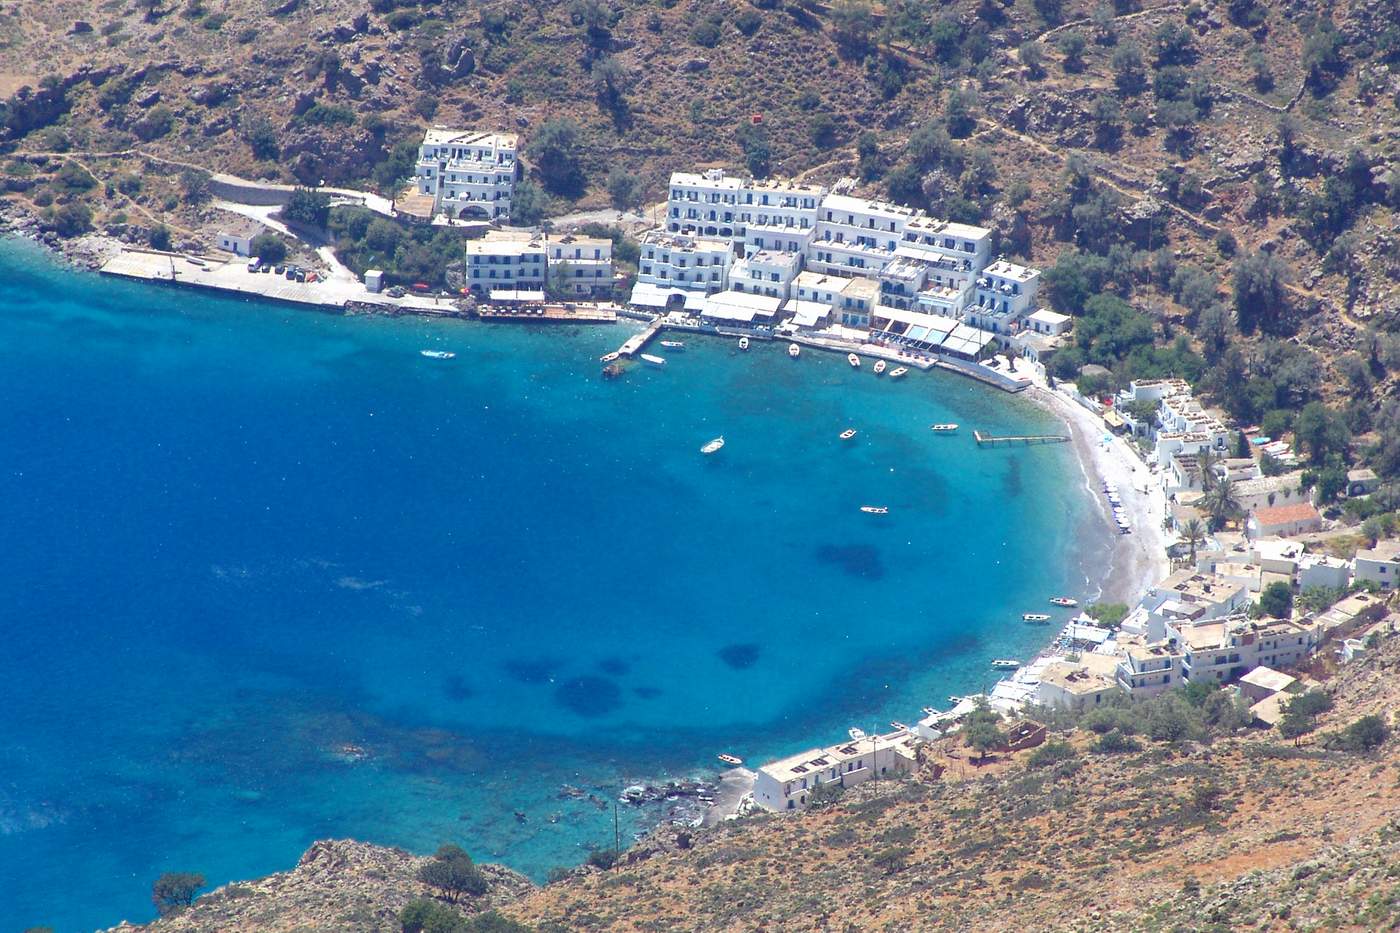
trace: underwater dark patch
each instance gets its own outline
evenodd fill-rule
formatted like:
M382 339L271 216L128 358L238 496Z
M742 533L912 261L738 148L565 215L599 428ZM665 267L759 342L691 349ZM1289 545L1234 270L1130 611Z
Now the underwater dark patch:
M725 646L718 653L719 657L730 667L737 670L750 668L757 662L760 652L760 645L753 643L744 643Z
M475 696L475 690L461 675L450 675L443 680L443 693L446 698L456 702L460 702L468 700Z
M1019 497L1023 491L1023 483L1021 473L1021 461L1017 458L1013 458L1008 461L1007 471L1004 476L1002 485L1004 495L1009 498Z
M611 657L600 660L597 664L598 669L607 674L614 676L621 676L626 674L630 670L630 666L620 658Z
M659 688L651 686L641 686L633 688L633 693L638 697L642 699L649 700L654 699L662 695L663 691Z
M582 717L591 718L602 717L622 706L621 690L614 681L604 678L586 675L568 679L556 689L554 695L556 703Z
M559 665L558 661L546 658L532 659L512 659L505 661L502 665L503 670L513 679L521 683L535 685L547 683L553 676Z
M885 571L879 549L871 545L841 545L824 544L815 549L815 556L819 562L839 567L848 576L869 580L878 580L883 578Z

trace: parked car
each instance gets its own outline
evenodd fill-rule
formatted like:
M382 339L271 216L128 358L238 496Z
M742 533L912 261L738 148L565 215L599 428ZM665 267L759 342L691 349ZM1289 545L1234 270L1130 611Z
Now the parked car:
M259 259L255 257L248 260L247 268L250 273L258 273L261 264Z
M286 267L280 264L275 266L274 273L277 275L283 275Z

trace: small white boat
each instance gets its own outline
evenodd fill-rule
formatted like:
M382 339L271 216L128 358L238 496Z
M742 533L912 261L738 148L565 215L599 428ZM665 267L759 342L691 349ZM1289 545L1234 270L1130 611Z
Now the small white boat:
M1077 607L1078 601L1072 598L1063 596L1050 597L1049 602L1054 605L1062 607Z
M1014 659L1009 659L1002 658L991 661L991 666L996 669L1003 670L1013 670L1018 669L1021 665L1021 661Z
M961 702L963 698L955 695L951 695L947 698L950 703L955 705Z
M848 734L852 740L858 741L866 738L866 734L863 730L853 727L848 730Z
M889 726L898 731L909 731L909 726L899 721L891 721Z
M891 379L896 379L908 374L908 368L900 365L890 372Z
M685 346L684 341L668 340L659 341L660 346L673 350L683 350Z
M620 354L615 351L605 354L599 358L602 363L610 363L614 362L620 358Z
M877 375L882 375L886 369L886 360L880 359L873 365L873 373Z
M862 505L859 510L864 513L881 515L888 514L889 510L888 507L880 506Z
M922 708L922 711L925 715L930 716L936 715L938 711L935 708L926 706Z
M747 351L749 348L749 339L746 335L739 338L738 345L741 350Z
M723 435L708 442L701 447L701 452L707 455L715 453L724 447L725 443Z
M1022 618L1026 622L1038 624L1047 622L1051 619L1050 615L1042 613L1023 613Z
M800 353L800 346L795 342L789 344L787 350L789 356L795 359L799 357Z
M855 429L849 428L840 433L840 438L844 440L849 440L855 437L857 433Z
M743 763L742 759L736 756L728 754L719 754L717 757L720 762L734 766L741 766Z
M661 367L666 364L666 360L661 357L649 354L640 354L640 359L644 362L652 366Z
M952 433L957 431L959 426L955 423L939 423L931 425L930 430L936 433Z
M861 364L860 358L855 353L850 353L847 358L850 365L854 368L860 368Z
M426 358L441 360L450 360L456 357L456 353L448 351L430 350L425 349L420 351L420 355Z

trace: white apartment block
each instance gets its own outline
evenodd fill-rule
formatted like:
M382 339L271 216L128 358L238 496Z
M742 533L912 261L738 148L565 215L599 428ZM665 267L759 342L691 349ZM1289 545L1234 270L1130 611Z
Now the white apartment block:
M1115 671L1115 679L1120 689L1134 696L1143 697L1157 696L1180 684L1184 656L1175 641L1148 641L1140 637L1120 636L1121 657Z
M544 290L548 266L545 240L543 236L493 232L482 238L468 241L465 250L467 284L474 291L487 296L491 290L523 289Z
M832 194L823 199L819 213L815 236L809 249L808 266L816 271L852 276L878 274L891 259L903 238L906 225L917 213L914 208L842 195Z
M790 296L790 286L800 271L802 258L800 253L765 250L752 251L734 262L729 273L729 283L732 290L786 299Z
M1379 544L1375 548L1360 550L1356 553L1353 565L1354 577L1356 581L1373 583L1386 590L1395 589L1400 583L1400 542L1391 541Z
M611 292L613 277L612 251L614 242L608 238L597 238L571 234L547 236L546 243L551 287L577 296L590 296Z
M1041 275L1040 271L999 259L982 270L976 281L974 299L966 306L965 319L972 326L1001 335L1008 335L1014 332L1021 321L1034 310Z
M1261 665L1277 669L1298 665L1316 646L1315 632L1311 627L1287 620L1251 620L1244 616L1232 616L1222 619L1169 626L1169 633L1183 649L1182 676L1185 682L1196 680L1220 683L1232 681Z
M822 784L836 782L842 787L850 787L874 778L912 771L917 761L913 747L917 739L903 730L889 734L871 736L825 748L814 749L763 765L757 772L753 793L755 803L770 811L799 810L806 808L811 791Z
M1297 585L1300 592L1316 588L1340 589L1348 586L1351 582L1352 570L1351 564L1343 560L1326 555L1314 554L1304 554L1299 558L1297 568Z
M758 251L782 251L805 255L815 233L819 206L826 194L825 188L792 182L774 181L748 181L741 189L739 195L739 217L742 252L746 256Z
M494 220L508 218L517 168L517 135L435 127L428 130L420 147L415 173L418 193L432 196L435 214L444 213L453 218Z
M709 237L698 237L655 230L646 233L641 237L638 275L631 301L636 304L664 307L676 296L684 299L687 293L699 297L725 290L733 254L729 240ZM688 302L686 306L698 311L700 302Z

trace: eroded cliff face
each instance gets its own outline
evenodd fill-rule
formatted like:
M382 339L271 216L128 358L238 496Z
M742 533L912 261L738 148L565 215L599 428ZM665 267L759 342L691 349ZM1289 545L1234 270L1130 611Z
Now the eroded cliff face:
M303 855L294 869L251 881L230 883L199 898L193 906L175 916L141 926L123 924L112 929L123 931L146 930L156 933L227 933L231 931L257 931L261 933L380 933L400 930L399 913L413 899L432 895L433 891L416 879L419 868L430 859L401 850L350 840L325 840L314 843ZM480 865L491 887L481 898L465 898L460 908L464 914L493 909L514 901L536 887L521 874L497 865Z

